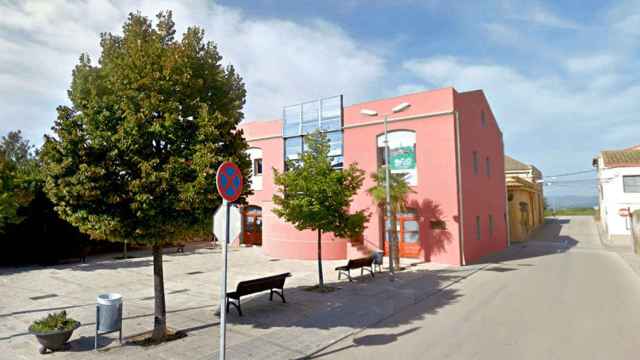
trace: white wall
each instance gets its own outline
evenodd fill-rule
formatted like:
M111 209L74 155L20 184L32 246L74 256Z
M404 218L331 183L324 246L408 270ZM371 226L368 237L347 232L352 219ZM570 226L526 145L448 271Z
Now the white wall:
M254 159L263 159L263 151L259 148L251 148L247 150L247 152L251 159L251 188L254 190L262 190L263 186L262 175L253 175L253 169ZM264 173L264 167L263 170Z
M599 195L601 217L606 230L609 235L630 235L629 218L622 217L618 214L619 209L630 207L632 211L640 208L640 193L625 193L623 186L623 175L640 175L640 167L614 168L609 169L601 167L602 163L600 158L599 182L602 190L602 195Z

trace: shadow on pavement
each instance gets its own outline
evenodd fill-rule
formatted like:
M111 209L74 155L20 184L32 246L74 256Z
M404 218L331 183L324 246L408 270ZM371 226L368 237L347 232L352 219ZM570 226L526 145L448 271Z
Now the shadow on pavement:
M578 241L573 237L564 235L560 235L563 225L569 224L571 220L569 219L546 218L544 224L533 232L525 242L515 242L508 248L501 252L489 255L474 262L474 264L487 264L546 256L552 255L565 252L577 245ZM500 268L493 267L485 270L500 272ZM531 264L517 264L517 266L535 266ZM515 270L511 268L508 270L505 271Z
M355 282L339 281L325 284L339 289L330 293L321 293L306 291L307 286L285 287L286 304L276 297L270 302L268 292L242 299L243 316L239 316L232 307L229 312L227 319L231 331L237 330L244 334L252 333L257 334L249 340L232 346L228 350L230 356L234 354L234 346L238 357L247 346L251 347L252 341L262 341L277 342L279 347L294 349L300 354L306 354L304 358L317 356L335 342L363 329L381 328L390 329L413 323L435 314L442 308L458 301L463 294L450 286L477 271L472 269L445 269L443 270L415 270L396 273L395 281L390 281L389 273L376 273L375 279L367 275L354 278ZM406 332L380 337L360 338L354 346L375 345L376 342L393 341ZM421 303L420 312L409 317L400 318L392 315Z
M317 354L313 356L300 358L303 359L315 359L327 356L345 350L362 346L378 346L387 345L394 342L398 340L399 337L412 333L419 329L418 326L395 334L392 333L388 334L375 334L358 337L353 338L352 344L345 346L326 352Z

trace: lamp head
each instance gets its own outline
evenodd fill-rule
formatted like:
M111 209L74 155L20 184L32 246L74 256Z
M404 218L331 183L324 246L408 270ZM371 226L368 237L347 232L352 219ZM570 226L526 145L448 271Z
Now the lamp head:
M397 113L405 110L411 106L409 103L405 102L403 102L392 109L393 114L394 113Z
M362 115L371 116L377 116L378 114L378 112L374 110L366 109L361 109L360 112Z

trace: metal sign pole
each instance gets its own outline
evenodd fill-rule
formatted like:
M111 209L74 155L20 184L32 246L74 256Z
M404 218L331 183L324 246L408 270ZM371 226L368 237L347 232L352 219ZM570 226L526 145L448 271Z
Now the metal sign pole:
M222 206L226 207L226 214L225 223L226 221L225 239L223 243L222 253L223 257L223 266L221 286L221 294L220 317L220 339L219 360L225 360L226 350L225 346L226 334L226 309L227 301L226 297L227 287L227 271L228 263L227 250L229 239L230 215L230 204L227 200L223 200Z

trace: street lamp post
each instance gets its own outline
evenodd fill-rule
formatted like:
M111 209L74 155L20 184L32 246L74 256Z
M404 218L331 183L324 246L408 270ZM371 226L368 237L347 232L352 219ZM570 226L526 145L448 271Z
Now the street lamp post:
M385 188L386 202L385 206L386 210L386 217L385 226L387 229L386 233L389 244L389 269L393 280L394 271L394 267L393 263L395 243L396 239L392 236L391 221L391 209L390 186L390 153L388 141L388 114L385 114L383 118L384 128L385 165ZM403 111L410 107L410 103L404 102L391 109L391 113L398 113ZM360 113L367 116L378 116L378 112L374 110L362 109Z

